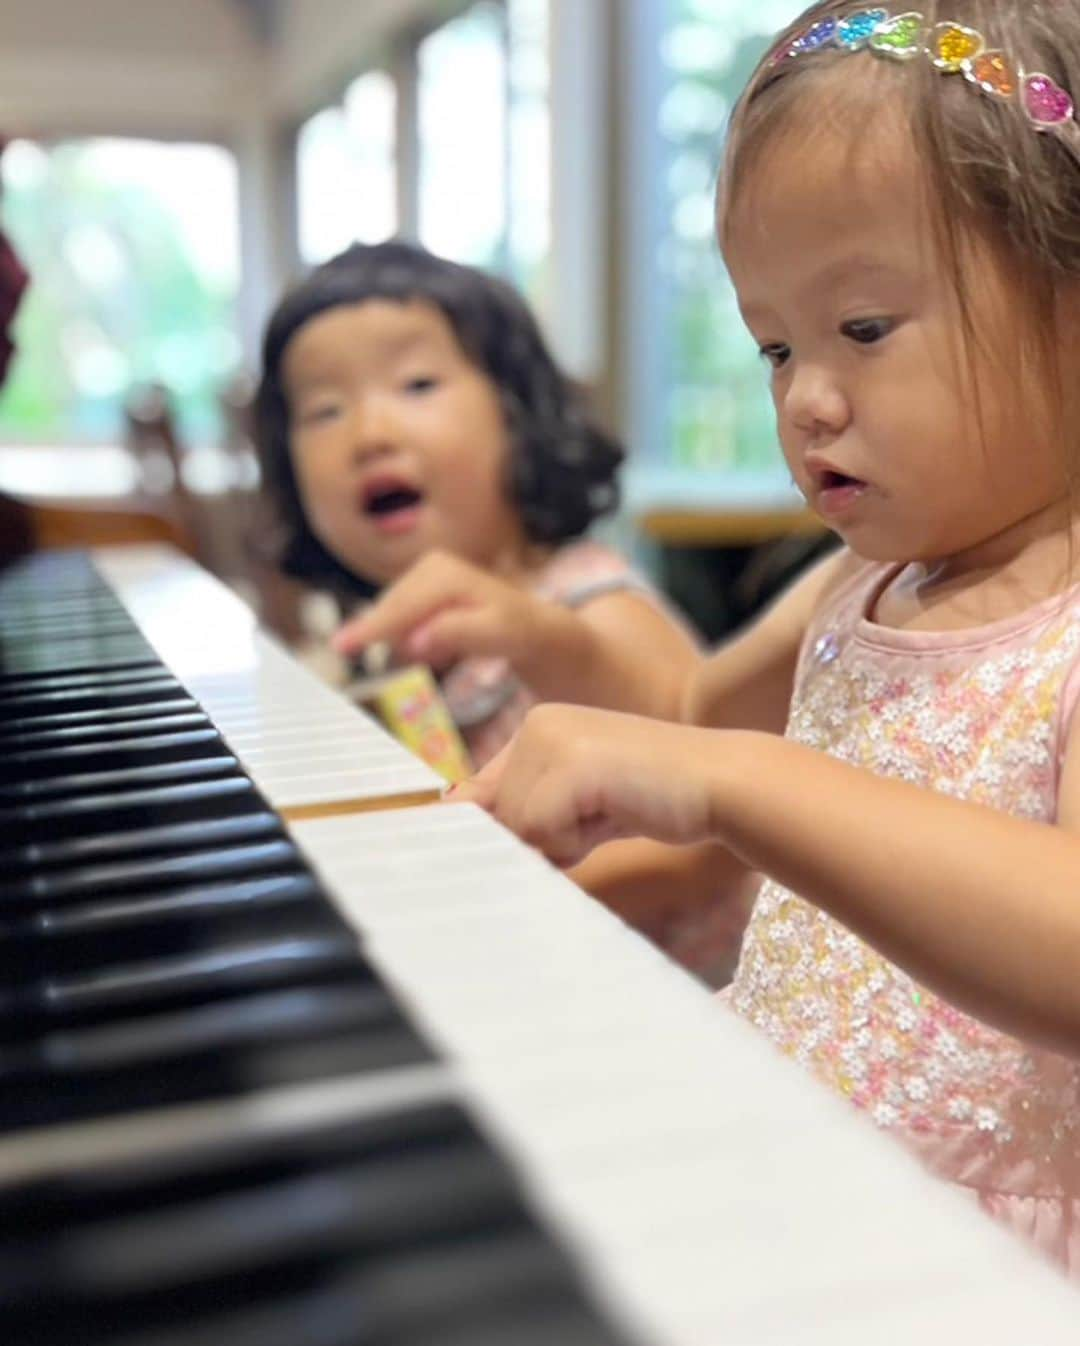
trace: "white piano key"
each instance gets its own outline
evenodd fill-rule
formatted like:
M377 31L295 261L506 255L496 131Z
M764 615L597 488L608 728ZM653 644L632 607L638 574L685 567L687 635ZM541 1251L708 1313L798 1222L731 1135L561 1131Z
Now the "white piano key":
M1075 1291L954 1191L929 1177L898 1145L819 1086L717 1001L475 808L444 806L297 824L291 829L343 911L365 933L371 955L451 1061L481 1118L515 1160L536 1200L577 1255L598 1295L640 1340L666 1346L715 1346L720 1341L807 1346L943 1340L942 1328L997 1346L1023 1339L1065 1343L1080 1302Z
M343 806L354 800L360 807L379 799L436 797L444 785L440 777L392 739L371 717L298 666L256 627L253 615L236 596L192 563L167 548L102 549L93 553L94 563L169 668L200 703L273 808L284 811Z

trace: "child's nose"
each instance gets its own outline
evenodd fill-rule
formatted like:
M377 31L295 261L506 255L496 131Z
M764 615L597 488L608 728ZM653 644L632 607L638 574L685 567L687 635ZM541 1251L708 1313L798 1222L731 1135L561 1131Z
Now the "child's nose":
M847 400L837 382L824 367L804 363L793 374L784 399L784 413L796 429L808 434L827 432L837 433L846 426L850 414Z
M353 456L359 459L365 459L393 449L396 443L396 432L393 418L386 407L376 398L357 403L350 419L350 446Z

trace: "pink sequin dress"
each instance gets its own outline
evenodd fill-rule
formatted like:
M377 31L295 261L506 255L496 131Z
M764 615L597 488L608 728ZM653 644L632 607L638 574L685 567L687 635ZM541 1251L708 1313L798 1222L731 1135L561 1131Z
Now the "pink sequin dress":
M974 1019L916 982L831 917L773 881L765 882L755 904L729 1000L733 1008L763 1029L774 1042L910 1146L933 1171L970 1190L981 1205L1080 1276L1080 1062L1033 1047ZM912 632L882 628L869 621L876 599L899 568L869 565L827 603L806 634L786 736L872 771L1031 819L1054 820L1065 737L1080 689L1080 586L1007 620L964 631Z

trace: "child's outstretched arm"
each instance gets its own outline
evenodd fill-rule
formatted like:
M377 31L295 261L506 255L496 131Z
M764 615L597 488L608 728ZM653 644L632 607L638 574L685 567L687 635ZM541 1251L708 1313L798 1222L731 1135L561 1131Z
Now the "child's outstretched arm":
M1057 825L1036 823L873 774L789 741L757 735L725 735L719 747L711 824L736 852L842 921L915 977L976 1016L1014 1034L1072 1054L1080 1053L1080 732L1074 727L1066 758Z
M435 551L424 556L364 613L344 624L333 639L337 649L348 655L376 642L388 642L399 656L441 669L468 655L504 656L539 699L608 706L668 718L677 718L685 687L702 658L688 634L639 593L625 590L602 594L574 609L534 594L449 553Z
M640 834L680 845L712 840L832 914L921 981L971 1013L1009 1032L1070 1053L1080 1052L1080 728L1074 729L1067 753L1057 826L1026 821L866 771L770 733L700 729L574 707L546 706L532 711L515 741L454 797L475 799L560 865L572 865L601 841Z
M800 577L761 617L696 668L686 684L682 699L682 718L690 723L782 733L786 722L798 654L807 623L825 593L844 579L854 565L849 553L843 552L824 558ZM733 908L744 905L752 868L721 845L672 846L643 836L599 846L574 868L572 876L581 887L644 931L658 934L666 924L720 902Z

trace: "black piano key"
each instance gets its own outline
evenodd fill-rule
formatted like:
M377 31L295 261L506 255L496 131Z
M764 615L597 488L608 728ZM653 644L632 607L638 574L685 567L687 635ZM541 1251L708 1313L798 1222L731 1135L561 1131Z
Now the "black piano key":
M84 599L72 606L59 605L56 611L15 610L4 603L4 642L20 639L38 639L44 641L69 635L126 634L139 634L139 629L125 611L112 603L95 603L91 600Z
M76 585L62 583L55 577L50 577L49 584L19 585L11 569L6 569L0 576L0 600L5 610L21 620L48 620L55 615L76 617L82 612L108 612L123 608L115 593L87 567L88 583Z
M40 1080L59 1093L65 1081L81 1088L108 1074L145 1070L149 1065L164 1070L170 1062L189 1062L210 1054L222 1059L230 1052L239 1061L246 1050L311 1038L399 1017L393 1003L358 957L356 970L332 985L312 988L291 988L198 1007L188 1011L156 1014L110 1024L58 1030L19 1045L0 1048L0 1082L20 1082L20 1089ZM0 1123L24 1102L23 1096L0 1098ZM279 1079L275 1052L269 1059L267 1080Z
M124 640L131 642L142 641L149 651L149 646L131 620L124 614L102 612L91 618L85 614L69 622L54 621L47 623L5 621L3 632L0 636L0 653L30 649L48 648L55 649L73 644L98 645Z
M127 898L91 901L68 908L52 908L12 920L0 920L0 982L92 968L114 962L205 948L208 940L253 932L270 935L301 928L298 918L303 916L306 928L332 928L342 922L335 909L323 898L315 880L305 872L287 872L230 883L209 883L164 894L137 893Z
M209 726L170 733L114 738L94 743L69 743L64 745L7 753L0 757L0 781L23 782L66 774L189 760L199 756L230 756L218 732Z
M225 780L98 794L30 805L0 808L0 835L19 835L47 844L65 838L81 838L92 842L99 840L99 829L138 828L154 822L173 820L179 823L200 819L212 820L223 814L251 811L258 807L259 797L248 777L239 776Z
M75 671L111 668L122 668L144 663L158 664L153 651L144 641L134 641L120 638L109 642L72 644L64 648L44 646L21 651L0 651L0 672L11 677L24 677L34 674L49 674L61 671Z
M4 750L29 750L80 742L109 741L120 735L154 734L210 724L208 716L190 698L178 697L144 705L114 708L107 711L92 711L0 722L0 747Z
M494 1306L489 1311L478 1305L476 1313L463 1320L441 1326L436 1323L414 1329L397 1341L396 1346L506 1346L510 1341L515 1346L623 1346L629 1346L627 1339L616 1331L584 1297L574 1283L547 1293L541 1299ZM152 1341L144 1337L142 1342L130 1341L116 1346L153 1346ZM267 1341L263 1346L281 1346L281 1337L274 1341ZM325 1336L322 1342L313 1341L310 1346L328 1346ZM237 1340L229 1346L249 1346L247 1341ZM348 1343L348 1327L346 1319L344 1339ZM159 1338L158 1346L166 1346L166 1342Z
M64 597L57 596L53 602L43 606L37 603L21 604L0 593L5 619L5 635L9 628L16 631L25 629L36 630L65 629L70 626L89 626L96 629L97 624L125 622L128 629L136 629L135 623L122 605L106 592L99 594L86 593Z
M198 828L209 844L200 849L200 838L192 835L190 827L155 830L155 834L174 834L182 829L184 836L171 850L182 852L141 857L137 843L127 852L118 846L117 854L133 853L140 858L118 860L113 863L78 865L74 868L31 873L29 877L9 881L0 892L0 911L8 913L110 894L114 895L155 886L165 888L235 876L255 875L295 862L298 852L286 838L277 815L262 813L236 819L219 819ZM58 863L57 852L79 847L82 843L61 843L50 849L49 859ZM226 843L266 837L271 839L248 845ZM125 834L132 837L148 836L148 832ZM123 841L123 836L99 840Z
M381 1251L417 1243L449 1231L458 1233L512 1226L524 1215L509 1174L479 1145L412 1151L404 1144L397 1153L326 1164L288 1176L268 1175L263 1181L169 1203L161 1201L156 1188L134 1214L113 1214L107 1194L82 1228L69 1218L65 1223L82 1245L75 1253L83 1278L105 1284L111 1294L139 1295L176 1282L224 1278L255 1265L286 1265L292 1260L364 1248ZM31 1247L27 1238L0 1249L0 1307L41 1285L40 1263L48 1261L46 1239Z
M68 618L39 623L13 621L11 625L19 634L10 634L7 623L0 641L7 647L16 647L20 644L54 646L84 642L106 643L127 640L131 642L140 641L148 651L152 649L134 622L125 614L116 614L101 610L93 613L73 614ZM27 630L27 626L34 626L33 630Z
M107 670L76 673L49 674L34 678L8 679L0 682L0 714L2 716L5 703L13 697L29 692L40 693L70 689L121 684L151 675L155 665L149 664L143 668L135 670ZM156 668L163 673L168 671L159 663Z
M255 1094L267 1088L378 1071L433 1060L431 1049L406 1020L388 993L374 981L357 953L356 970L330 985L257 994L233 1000L106 1025L56 1031L21 1046L0 1048L0 1133L101 1117L192 1101Z
M0 707L0 715L14 719L35 719L52 714L81 710L96 710L150 703L178 696L182 691L181 685L167 672L156 672L124 682L113 684L95 684L42 691L24 691L5 700Z
M223 1142L193 1154L181 1151L68 1177L23 1184L0 1211L0 1313L30 1332L29 1342L54 1344L69 1323L92 1324L97 1340L141 1346L159 1343L301 1346L337 1342L403 1343L558 1342L562 1346L609 1346L613 1339L581 1294L572 1268L530 1216L515 1174L487 1144L460 1109L446 1103L381 1113L347 1123ZM530 1322L562 1335L522 1335Z
M468 1312L405 1322L396 1317L387 1323L373 1318L371 1292L364 1286L336 1286L229 1312L189 1317L185 1325L176 1325L176 1314L167 1326L116 1331L110 1327L107 1336L96 1336L84 1346L213 1346L377 1346L628 1346L625 1339L615 1334L572 1284L548 1288L540 1295L508 1302L501 1295L489 1306L479 1297ZM25 1346L61 1346L62 1339L53 1334L55 1326L37 1320L32 1331L45 1332L26 1341Z
M251 1189L362 1159L373 1164L393 1163L403 1156L449 1156L474 1146L480 1139L474 1124L457 1102L438 1100L387 1111L380 1109L344 1120L322 1121L312 1126L261 1129L252 1136L232 1134L205 1136L196 1150L172 1147L163 1152L118 1158L99 1166L75 1166L59 1176L33 1178L4 1189L4 1200L0 1202L0 1255L26 1238L46 1234L60 1221L74 1226L93 1222L105 1213L119 1217L165 1206L171 1207L233 1191Z
M159 661L155 651L138 631L119 632L98 636L77 631L64 631L38 638L25 637L5 642L1 651L4 670L9 676L78 671Z
M348 928L320 929L319 912L315 907L311 923L299 919L297 932L273 939L248 934L245 939L234 934L217 940L207 931L202 949L196 953L168 955L132 964L107 963L99 968L0 989L0 1042L33 1041L30 1036L85 1024L115 1022L128 1017L233 998L274 987L318 984L356 967L357 941Z
M236 759L223 752L213 756L176 753L171 760L147 764L132 763L107 770L86 771L44 776L38 779L6 783L0 777L0 806L14 806L57 798L203 780L237 774L240 768Z
M103 644L110 655L117 640L131 646L140 641L139 656L127 669L104 661L100 667L70 668L61 662L57 668L18 676L10 672L0 682L0 705L10 697L57 692L98 684L107 686L116 682L134 682L142 678L171 673L150 644L136 631L122 637L111 636ZM62 656L71 646L70 632L60 641L42 641L33 637L11 641L6 630L0 641L0 649L3 653L38 654L51 650ZM82 637L76 645L90 645L94 638Z
M44 588L19 590L8 582L10 572L6 571L0 579L0 602L6 615L17 621L26 623L35 622L47 624L52 621L115 613L118 609L126 614L126 610L108 587L99 583L72 589L51 585L47 592Z
M185 1282L151 1296L96 1296L81 1284L66 1300L55 1296L29 1309L17 1308L6 1315L19 1332L20 1346L69 1346L59 1333L83 1326L80 1346L247 1346L496 1346L612 1346L618 1339L586 1302L565 1259L539 1230L524 1221L516 1228L477 1233L467 1229L405 1249L391 1248L384 1253L358 1251L334 1264L301 1264L271 1271L256 1268L230 1282L219 1278L207 1285ZM75 1261L82 1249L76 1246L69 1255Z
M49 776L40 779L7 784L0 780L0 806L11 806L66 797L77 797L104 791L134 790L152 786L206 780L236 774L239 769L237 760L225 754L212 757L200 756L148 765L132 765L108 770Z
M173 677L171 671L160 660L156 659L132 668L105 667L100 669L60 670L19 678L9 676L0 681L0 713L7 702L22 696L45 696L52 693L119 686L161 676Z
M34 604L21 604L10 600L0 591L0 602L5 620L4 630L13 634L47 632L55 628L63 629L68 624L93 626L95 622L126 620L131 629L136 626L124 609L114 600L95 596L85 596L58 600L45 606Z

